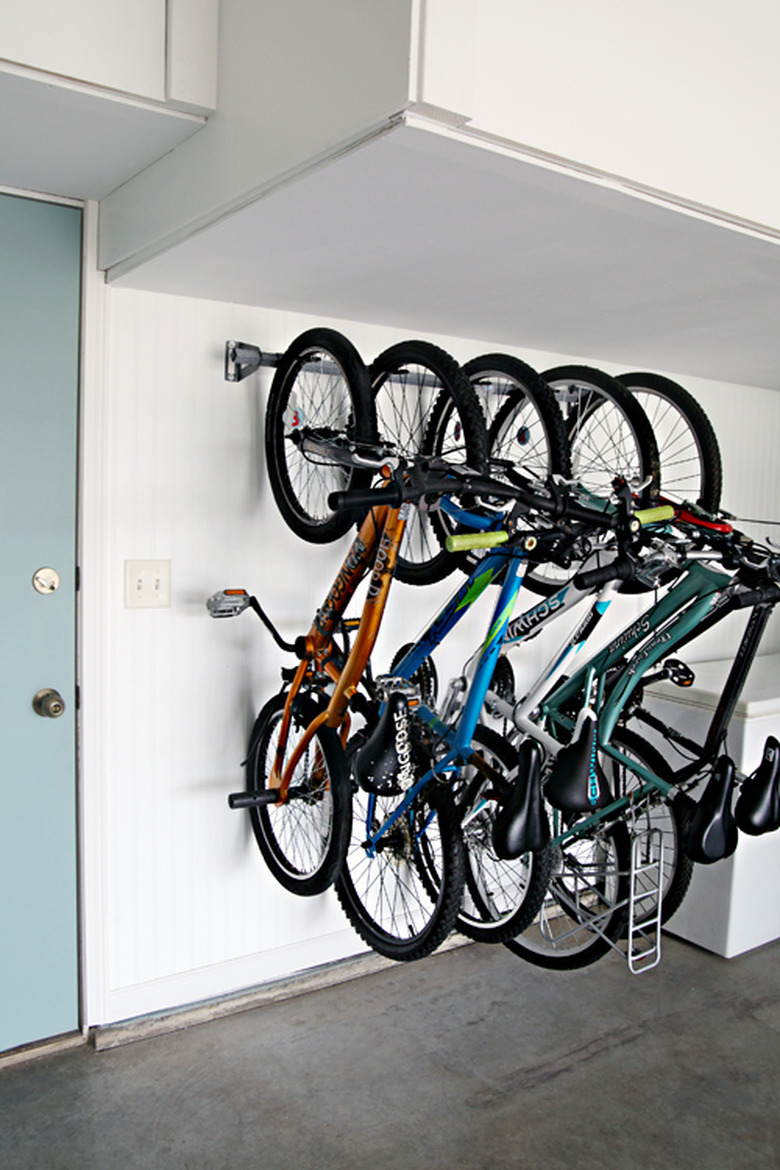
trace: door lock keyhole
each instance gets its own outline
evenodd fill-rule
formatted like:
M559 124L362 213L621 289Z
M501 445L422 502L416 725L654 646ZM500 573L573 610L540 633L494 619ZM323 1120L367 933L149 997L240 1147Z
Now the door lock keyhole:
M65 703L59 692L51 688L45 688L36 693L32 702L33 707L37 714L42 717L53 718L58 718L65 712Z

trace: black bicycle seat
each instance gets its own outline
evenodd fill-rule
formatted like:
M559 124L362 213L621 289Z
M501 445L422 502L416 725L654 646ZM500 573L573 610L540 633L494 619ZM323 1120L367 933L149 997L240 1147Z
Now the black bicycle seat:
M497 814L493 825L492 840L496 855L502 860L513 860L528 852L539 851L547 845L550 839L550 827L542 802L540 781L542 752L537 742L529 738L523 741L518 750L517 779L508 798Z
M765 743L762 760L757 770L743 781L735 808L735 818L739 829L750 835L757 836L780 828L780 744L774 736L769 736Z
M561 750L556 758L550 777L545 787L545 797L552 806L562 811L582 813L592 812L611 803L614 799L605 775L596 760L597 740L597 721L590 715L584 721L578 738Z
M735 765L729 757L724 755L718 758L713 768L711 776L687 827L682 834L681 845L686 855L695 863L710 864L730 856L736 849L738 834L737 824L731 809L732 795L735 783Z

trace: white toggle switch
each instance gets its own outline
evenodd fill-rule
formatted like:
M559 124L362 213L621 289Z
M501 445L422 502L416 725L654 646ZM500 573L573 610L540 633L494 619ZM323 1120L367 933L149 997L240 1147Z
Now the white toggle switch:
M169 607L171 603L171 564L170 560L156 561L125 561L125 608L156 608Z

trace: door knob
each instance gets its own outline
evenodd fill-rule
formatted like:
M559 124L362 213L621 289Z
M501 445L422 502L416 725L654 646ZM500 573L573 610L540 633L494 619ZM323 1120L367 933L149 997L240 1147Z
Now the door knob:
M65 710L65 703L59 692L51 688L45 688L36 693L32 702L33 707L37 714L43 717L52 718L57 718L63 714Z

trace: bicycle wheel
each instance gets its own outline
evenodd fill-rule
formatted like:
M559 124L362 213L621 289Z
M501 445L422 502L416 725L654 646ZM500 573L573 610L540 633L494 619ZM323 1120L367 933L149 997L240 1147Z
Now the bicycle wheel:
M630 848L628 831L622 822L610 825L596 824L579 836L553 846L553 872L546 897L534 922L526 931L504 944L515 954L537 966L554 969L578 969L589 965L605 955L622 935L627 919L627 901L629 890Z
M265 448L271 490L286 524L301 538L312 543L329 543L349 531L354 515L333 513L327 503L330 492L369 486L372 472L343 466L331 459L303 451L301 438L339 439L370 443L376 441L376 420L367 371L352 342L335 331L323 328L306 331L293 342L282 357L273 378L266 409Z
M463 843L445 792L437 792L437 808L433 808L424 788L407 811L391 826L371 851L366 846L369 832L376 832L399 804L399 797L376 797L359 789L354 795L351 839L335 889L345 914L358 935L379 954L398 961L412 961L432 953L450 933L457 916L465 877Z
M543 372L542 377L553 389L565 420L570 448L572 477L589 491L602 498L610 498L614 478L622 478L634 487L640 506L646 506L657 492L660 477L658 448L649 422L637 400L615 379L597 369L578 366L562 366Z
M489 354L472 359L463 367L492 421L488 433L489 460L509 461L528 478L544 482L551 473L570 478L569 450L563 418L552 391L536 371L519 359L505 354Z
M709 419L697 401L686 389L670 379L650 372L621 374L618 380L630 390L648 417L659 448L660 462L660 495L674 503L693 502L708 512L716 513L720 505L722 486L722 465L718 441Z
M690 885L694 866L682 849L680 843L689 812L685 797L666 800L657 794L636 805L633 811L635 831L660 829L663 842L663 870L661 878L662 923L666 923L680 906ZM637 762L668 783L673 783L672 771L660 753L630 729L620 728L612 736L612 746L628 758ZM642 779L627 766L601 752L599 763L606 774L612 791L616 797L627 795L641 786ZM648 890L648 879L638 875L637 891L640 895ZM649 907L637 916L638 924L650 917L652 912Z
M481 409L477 398L461 368L449 354L428 342L412 340L395 344L377 357L370 370L380 440L392 446L399 455L412 459L421 456L441 457L454 464L462 464L478 472L484 471L487 455L487 438ZM396 567L396 578L406 583L421 585L444 579L458 564L459 558L448 553L443 547L446 537L453 529L442 513L416 508L409 516Z
M349 836L351 796L346 758L338 736L332 729L322 726L311 740L294 771L287 799L283 804L250 809L251 823L261 854L277 881L290 892L304 896L317 895L333 884L344 857ZM247 791L265 791L277 748L286 695L278 694L269 700L258 716L251 736L246 765ZM289 760L303 730L310 724L319 709L314 701L301 697L294 702L283 764Z
M459 805L463 812L461 824L466 852L466 881L456 928L468 938L485 943L501 943L513 938L532 922L541 908L550 878L552 856L549 848L536 852L530 852L513 861L501 860L496 853L491 839L498 802L490 796L494 783L470 764L463 775L464 799ZM505 739L489 728L478 725L472 745L488 766L505 778L512 774L517 762L517 756Z

